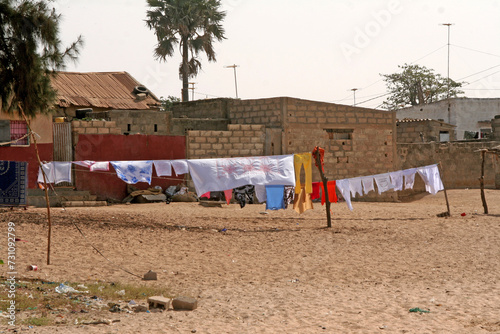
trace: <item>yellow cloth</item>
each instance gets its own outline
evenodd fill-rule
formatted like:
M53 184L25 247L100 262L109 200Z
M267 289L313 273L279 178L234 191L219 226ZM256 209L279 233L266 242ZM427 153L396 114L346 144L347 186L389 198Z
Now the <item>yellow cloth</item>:
M313 205L312 201L310 197L310 194L306 193L304 186L301 186L299 191L300 191L298 195L295 195L293 206L294 210L298 213L300 214L306 211L306 210L313 209Z
M305 190L307 194L311 194L313 190L312 189L312 153L302 153L300 154L294 154L294 167L295 171L296 185L301 184L300 179L300 174L302 165L304 166L305 178ZM300 191L300 188L296 186L295 192L297 195Z

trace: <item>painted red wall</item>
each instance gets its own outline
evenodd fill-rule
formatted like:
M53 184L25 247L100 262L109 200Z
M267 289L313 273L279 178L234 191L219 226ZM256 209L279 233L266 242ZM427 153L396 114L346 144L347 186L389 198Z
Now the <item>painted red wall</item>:
M163 160L186 159L186 140L184 136L133 135L84 135L80 134L78 143L75 149L75 160L112 161L147 160ZM75 165L75 185L78 190L87 190L98 196L99 200L111 199L120 201L127 196L127 184L118 178L111 164L109 172L91 172L86 168ZM183 182L184 176L177 177L175 176L159 178L154 170L151 185L143 182L132 185L140 189L145 189L159 185L164 190L171 185L176 185Z
M28 162L28 188L37 188L37 182L39 165L34 143L28 147L0 147L0 160L17 161L24 161ZM42 161L52 161L53 157L53 144L51 143L49 144L37 144L39 154Z

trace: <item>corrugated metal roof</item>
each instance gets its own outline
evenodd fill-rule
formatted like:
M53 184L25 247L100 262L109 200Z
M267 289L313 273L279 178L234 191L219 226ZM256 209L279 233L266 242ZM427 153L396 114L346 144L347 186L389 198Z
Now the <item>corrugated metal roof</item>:
M127 72L90 72L86 73L76 72L57 72L57 74L52 80L52 86L57 92L58 105L61 107L68 107L72 106L81 107L90 107L122 110L125 109L150 109L160 105L159 99L153 93L148 91L147 96L143 99L139 99L133 90L137 86L143 86Z

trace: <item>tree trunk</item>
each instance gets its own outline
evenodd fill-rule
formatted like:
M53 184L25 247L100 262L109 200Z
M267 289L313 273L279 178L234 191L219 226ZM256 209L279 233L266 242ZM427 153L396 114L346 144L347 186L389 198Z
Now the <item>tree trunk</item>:
M188 102L189 100L189 89L188 84L189 74L188 59L189 55L188 42L187 38L183 38L182 41L182 68L181 72L182 80L182 102Z

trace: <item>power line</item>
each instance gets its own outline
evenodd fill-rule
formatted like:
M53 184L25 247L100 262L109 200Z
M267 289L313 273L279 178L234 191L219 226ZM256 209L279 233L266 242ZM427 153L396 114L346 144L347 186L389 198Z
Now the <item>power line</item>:
M500 66L500 64L489 68L475 73L459 79L457 80L462 80L475 75L489 70Z
M478 79L469 83L465 84L465 86L469 85L485 78L500 72L500 70L495 72L494 72Z
M493 54L477 50L469 48L456 45L452 44L452 46L453 46L464 49L477 52L496 57L500 57L500 55Z

